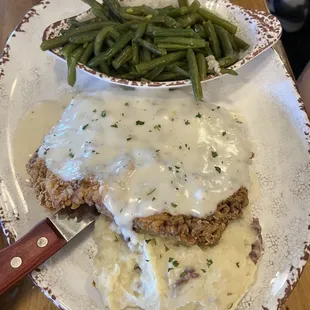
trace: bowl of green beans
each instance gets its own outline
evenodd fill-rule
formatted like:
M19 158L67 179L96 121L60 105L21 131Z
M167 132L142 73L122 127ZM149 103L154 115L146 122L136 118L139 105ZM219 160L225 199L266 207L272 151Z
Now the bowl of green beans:
M159 88L166 87L171 88L191 85L197 102L203 98L202 83L228 74L237 75L237 70L277 42L280 38L282 30L279 21L273 16L264 12L246 10L238 6L223 1L209 0L196 0L192 1L184 0L173 1L137 0L125 0L121 3L116 0L104 0L101 4L95 0L83 0L91 9L79 15L55 22L44 31L41 47L42 51L49 51L62 60L66 61L68 69L68 83L73 87L76 81L76 68L104 81L131 87L154 87Z

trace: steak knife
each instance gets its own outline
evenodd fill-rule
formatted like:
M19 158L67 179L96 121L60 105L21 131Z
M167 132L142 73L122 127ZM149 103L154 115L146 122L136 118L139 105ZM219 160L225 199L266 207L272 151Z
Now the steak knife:
M50 217L47 218L42 221L23 237L10 246L0 251L0 295L1 295L36 268L57 252L63 247L72 239L97 219L99 215L95 207L84 205L74 210L68 208L62 209Z

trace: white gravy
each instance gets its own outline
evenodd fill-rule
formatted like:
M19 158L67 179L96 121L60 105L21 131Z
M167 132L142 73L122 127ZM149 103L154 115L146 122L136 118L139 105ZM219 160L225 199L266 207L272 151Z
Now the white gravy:
M102 184L101 188L102 198L105 205L113 214L116 222L120 227L131 228L132 218L149 216L157 212L167 211L172 214L184 214L198 216L205 216L214 212L218 203L231 195L243 185L249 187L250 182L248 165L251 154L251 146L242 125L234 115L223 109L207 103L196 104L191 95L178 91L147 92L143 90L127 91L118 89L117 93L110 92L86 94L79 95L72 100L59 122L45 138L38 155L45 160L47 167L63 180L68 181L90 178L96 179Z

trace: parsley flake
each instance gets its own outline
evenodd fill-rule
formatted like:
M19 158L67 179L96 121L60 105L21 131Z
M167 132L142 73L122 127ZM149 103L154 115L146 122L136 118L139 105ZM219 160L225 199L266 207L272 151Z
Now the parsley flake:
M84 130L90 125L88 124L87 124L83 126L82 129L83 130Z
M125 106L129 106L129 103L127 102L126 101Z
M149 262L151 260L146 260L146 262Z
M115 235L114 243L115 242L119 242L119 238Z
M217 166L214 167L217 172L220 173L221 173L221 168Z
M179 262L175 260L175 261L172 262L173 266L176 267L179 265Z
M231 309L233 305L233 303L231 303L228 307L227 309Z
M160 131L161 127L160 123L159 125L155 125L154 128L155 129L159 131Z
M154 189L147 194L147 196L151 195L156 189L155 187Z
M174 269L172 268L168 268L168 272L169 272Z
M211 259L207 259L207 266L209 267L213 264L213 260Z
M95 113L98 111L95 109L92 111Z
M153 240L151 239L146 239L145 241L147 244L151 241Z
M153 196L152 201L155 201L157 199L154 197Z
M206 270L205 269L201 269L202 272L205 273L206 273Z
M144 122L139 120L137 121L136 122L137 127L139 125L143 125L146 123Z
M225 136L226 134L226 132L222 132L222 136Z
M190 123L187 119L185 122L185 125L189 125Z
M69 157L74 158L74 154L73 153L69 153Z
M118 126L115 122L115 124L111 125L111 127L118 128Z
M240 264L241 263L237 262L236 265L239 269L240 268Z
M196 118L201 118L202 116L199 112L196 116Z
M170 250L164 243L165 248L165 252L169 251Z
M106 117L106 110L105 110L101 112L101 117L104 117L102 118Z
M171 203L171 206L174 208L178 207L177 206L177 204L173 203Z
M168 261L169 261L170 264L174 259L175 258L169 257Z
M188 273L187 271L183 271L180 275L181 278L185 277Z
M218 153L214 151L211 152L213 158L216 158L218 155Z
M129 141L133 138L130 137L126 139L128 140L126 141Z

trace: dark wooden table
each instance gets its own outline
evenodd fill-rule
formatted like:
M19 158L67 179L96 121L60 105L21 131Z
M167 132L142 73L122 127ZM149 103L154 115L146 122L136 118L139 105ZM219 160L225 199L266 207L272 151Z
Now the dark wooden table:
M12 290L3 296L0 297L0 309L7 310L56 310L56 307L42 294L38 288L34 286L28 277ZM0 20L2 25L0 28L0 52L5 44L7 38L14 28L20 21L26 12L35 4L39 2L38 0L17 0L13 1L9 0L0 0ZM282 309L283 310L310 310L310 296L309 292L310 282L310 266L309 263L295 289ZM262 10L267 10L265 0L233 0L233 2L244 7ZM277 44L276 49L287 66L288 69L291 73L289 62L283 49L282 44ZM6 242L0 232L0 248L6 246Z

